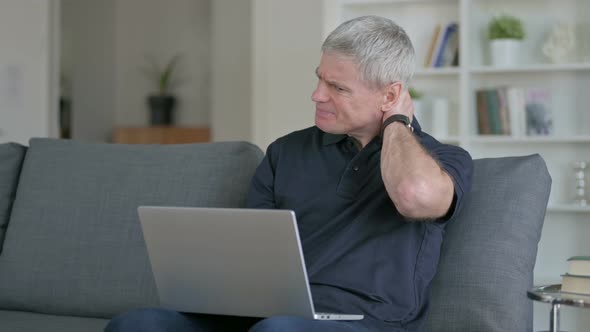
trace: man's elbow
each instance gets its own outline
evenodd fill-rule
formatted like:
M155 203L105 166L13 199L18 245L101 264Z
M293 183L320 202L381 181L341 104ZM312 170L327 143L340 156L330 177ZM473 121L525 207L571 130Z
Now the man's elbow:
M411 220L431 220L445 215L450 205L445 203L446 199L446 195L439 190L434 183L425 179L409 179L403 181L399 184L394 192L390 194L391 198L400 214Z

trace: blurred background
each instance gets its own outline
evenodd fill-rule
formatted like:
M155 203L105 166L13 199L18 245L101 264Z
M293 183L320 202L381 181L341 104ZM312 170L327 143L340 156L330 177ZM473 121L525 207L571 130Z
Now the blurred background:
M314 106L309 99L317 81L314 71L319 62L321 42L342 21L361 15L375 14L391 18L407 30L416 50L416 71L411 86L418 119L426 130L445 143L462 146L477 158L541 153L554 180L535 270L535 285L561 283L561 275L567 271L567 257L590 254L590 228L586 162L590 157L590 38L589 0L577 0L203 0L0 0L0 143L12 141L26 144L31 137L50 137L112 143L180 143L233 140L250 141L265 149L273 140L292 131L313 125ZM583 309L563 308L562 325L566 330L590 331L590 318ZM535 303L535 331L547 327L549 305Z

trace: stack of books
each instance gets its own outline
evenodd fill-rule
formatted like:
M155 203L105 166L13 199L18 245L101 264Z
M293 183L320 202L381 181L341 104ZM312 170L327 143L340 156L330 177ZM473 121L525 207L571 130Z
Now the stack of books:
M562 282L561 291L563 292L572 293L590 296L590 256L575 256L568 259L569 263L569 272L562 276Z
M532 136L537 135L550 135L553 131L553 127L550 100L550 90L546 88L528 88L503 86L494 88L482 89L475 91L476 102L478 133L481 135L508 135L519 136L523 134Z
M438 25L435 27L428 52L426 56L424 66L427 67L441 67L458 66L459 62L459 25L455 22L451 22L445 25Z

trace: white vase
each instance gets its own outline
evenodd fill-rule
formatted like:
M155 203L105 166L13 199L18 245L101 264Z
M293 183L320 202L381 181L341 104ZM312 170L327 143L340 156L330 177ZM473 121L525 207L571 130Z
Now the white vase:
M422 130L428 131L429 125L429 121L425 107L424 100L420 99L414 99L412 100L414 107L414 115L417 119L419 123Z
M450 108L448 99L443 97L439 97L432 100L432 130L431 134L436 138L443 139L449 137L449 127L450 123L449 118L449 112Z
M514 66L519 64L519 59L522 41L514 39L497 39L491 41L491 55L492 65L498 67L507 67Z

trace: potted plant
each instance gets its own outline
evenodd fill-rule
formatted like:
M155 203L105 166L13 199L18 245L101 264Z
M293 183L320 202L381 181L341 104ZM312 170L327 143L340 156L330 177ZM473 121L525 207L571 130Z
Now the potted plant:
M179 55L175 55L162 68L154 59L148 59L148 67L143 69L150 79L152 79L157 90L157 91L148 96L147 101L150 111L150 123L153 125L171 125L174 121L174 114L173 114L176 103L176 98L171 92L172 86L176 83L175 76L175 70L178 64L179 59Z
M493 17L488 26L488 35L491 45L491 53L492 64L495 66L511 66L519 63L518 56L520 53L521 43L525 36L525 32L523 26L522 21L518 18L508 15Z

